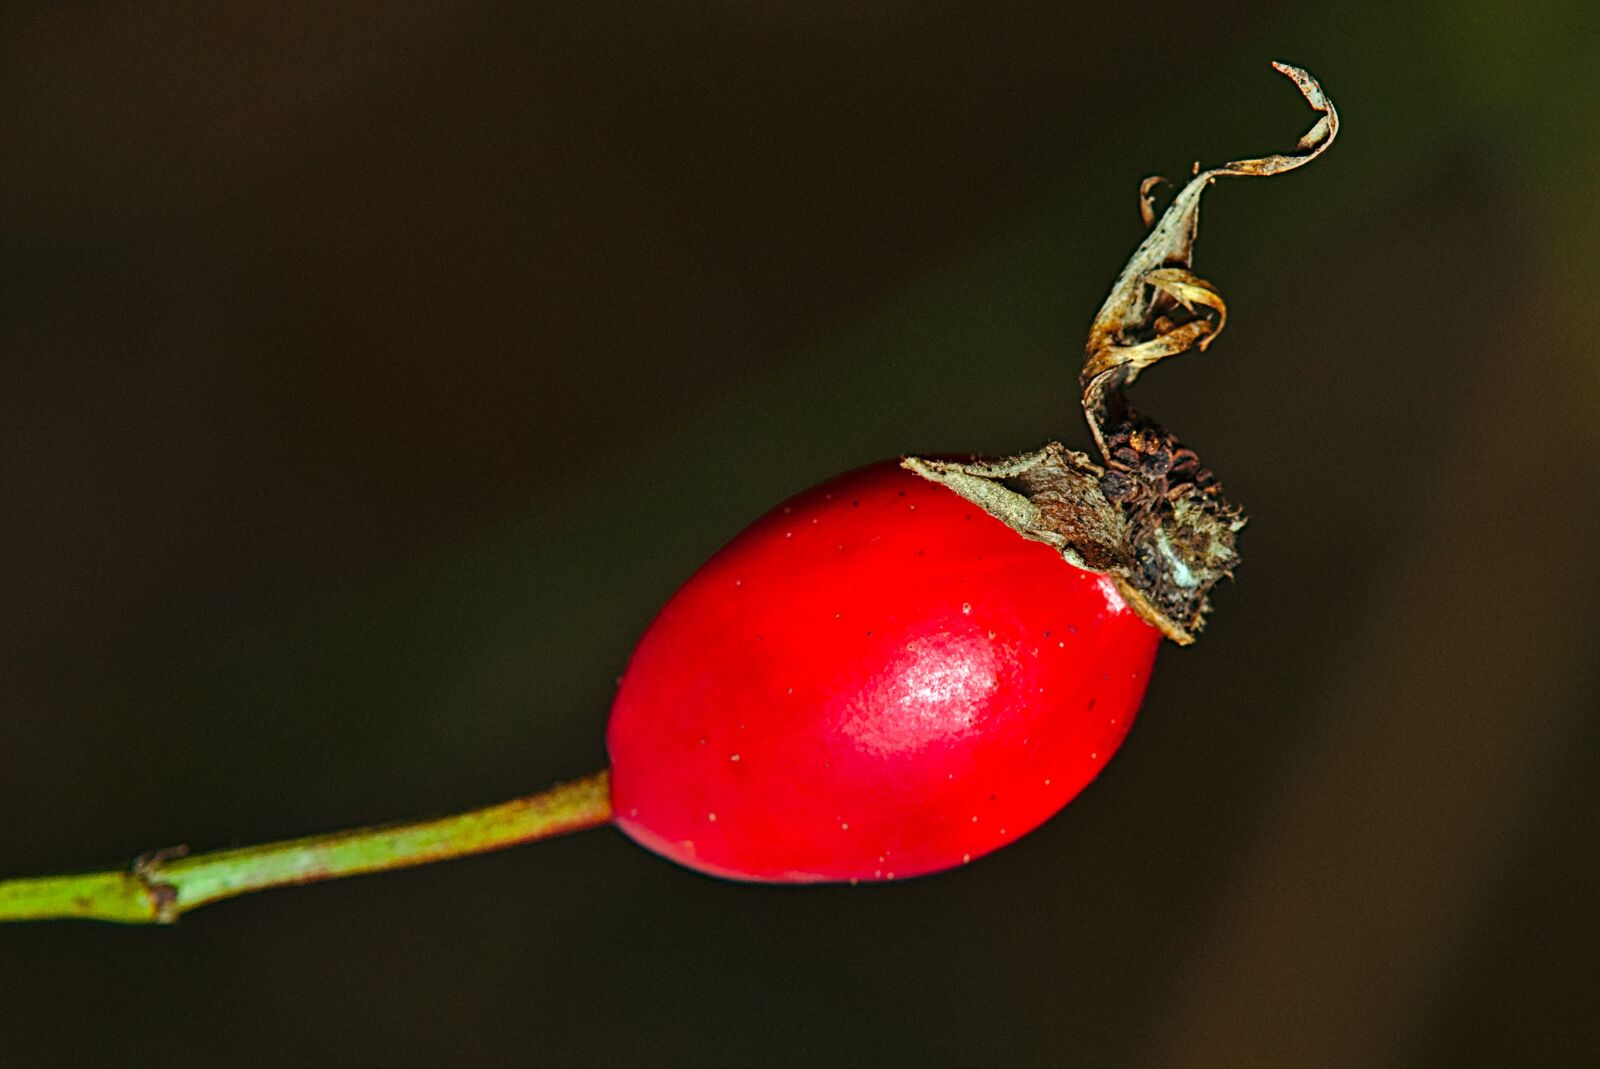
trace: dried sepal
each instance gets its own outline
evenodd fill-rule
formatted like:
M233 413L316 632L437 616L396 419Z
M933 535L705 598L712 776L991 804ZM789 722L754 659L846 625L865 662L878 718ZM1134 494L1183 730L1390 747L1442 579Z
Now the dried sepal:
M1167 430L1131 409L1123 392L1152 363L1213 343L1226 322L1227 307L1216 287L1191 271L1201 194L1217 177L1279 174L1300 167L1325 151L1337 134L1339 116L1313 77L1298 68L1275 62L1273 67L1291 79L1320 116L1292 152L1233 162L1195 174L1157 219L1152 193L1165 179L1147 178L1139 189L1140 212L1150 232L1126 264L1090 328L1080 383L1082 404L1103 464L1053 442L1038 451L1004 459L957 461L906 457L903 466L956 492L1026 537L1054 546L1070 563L1113 577L1129 604L1169 639L1188 645L1204 625L1211 587L1231 574L1238 561L1235 538L1246 522L1241 511L1226 500L1214 475Z
M1140 184L1141 215L1151 229L1123 269L1091 325L1086 346L1086 359L1080 379L1083 406L1098 447L1104 448L1104 426L1115 414L1107 411L1111 394L1132 382L1146 366L1195 347L1203 350L1220 330L1226 307L1216 288L1187 272L1192 264L1202 192L1217 178L1227 176L1267 176L1291 171L1313 160L1330 146L1338 133L1338 113L1315 79L1303 69L1276 62L1273 67L1293 81L1312 108L1321 113L1315 124L1299 139L1294 152L1231 162L1194 174L1156 221L1151 193L1163 180L1151 177ZM1161 314L1174 306L1192 313L1188 321L1178 321ZM1194 303L1216 312L1216 318L1195 317Z

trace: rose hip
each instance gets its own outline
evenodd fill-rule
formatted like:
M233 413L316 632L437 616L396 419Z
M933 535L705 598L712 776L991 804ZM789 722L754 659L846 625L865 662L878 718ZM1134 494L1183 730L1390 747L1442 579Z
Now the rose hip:
M1086 786L1119 746L1139 708L1160 636L1191 643L1205 621L1211 588L1236 566L1235 539L1245 520L1192 450L1129 406L1123 391L1150 364L1214 342L1227 316L1216 288L1190 271L1200 195L1218 176L1281 174L1319 156L1337 133L1337 114L1309 74L1278 64L1322 117L1291 154L1237 162L1195 175L1157 220L1145 182L1139 204L1151 231L1127 264L1090 329L1080 397L1101 462L1052 443L1034 453L1000 460L906 460L864 468L800 495L739 534L671 598L639 643L621 683L608 728L614 822L641 845L682 864L713 875L759 881L885 880L946 869L980 856L1036 828Z
M1112 579L1066 563L1057 550L1023 536L949 490L891 463L850 473L801 495L749 527L687 582L644 635L623 678L609 725L614 820L634 840L680 863L716 875L771 881L889 879L937 871L978 857L1034 829L1080 791L1101 769L1126 735L1144 692L1160 633L1129 607Z

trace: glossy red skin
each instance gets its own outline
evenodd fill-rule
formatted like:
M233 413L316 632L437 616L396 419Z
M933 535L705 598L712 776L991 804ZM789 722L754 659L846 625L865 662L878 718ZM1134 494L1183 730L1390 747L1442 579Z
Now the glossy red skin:
M1024 538L960 497L889 462L852 472L803 494L758 520L702 567L665 606L633 652L607 726L615 823L639 844L695 870L741 880L800 882L905 878L958 866L1013 841L1047 820L1092 780L1124 739L1141 701L1161 635L1131 610L1109 579L1070 565L1052 548Z

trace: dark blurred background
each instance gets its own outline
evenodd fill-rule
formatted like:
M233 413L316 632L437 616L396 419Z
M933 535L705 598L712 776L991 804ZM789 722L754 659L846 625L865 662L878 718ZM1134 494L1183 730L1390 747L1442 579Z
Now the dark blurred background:
M1140 232L1134 191L1143 175L1289 148L1313 117L1268 59L1308 66L1339 104L1346 128L1328 156L1293 176L1219 184L1209 198L1196 267L1227 294L1233 319L1221 344L1149 375L1137 400L1197 446L1251 511L1246 563L1201 645L1167 651L1136 731L1102 779L1041 832L965 871L883 888L751 889L680 872L607 830L425 870L241 899L162 930L50 924L0 929L0 1063L18 1064L1425 1066L1586 1064L1597 1046L1599 586L1600 366L1592 350L1600 242L1600 115L1591 84L1600 23L1586 5L1145 5L670 2L428 5L392 2L336 5L8 4L0 29L0 875L115 864L152 845L213 847L449 810L520 794L601 767L607 701L634 639L678 581L765 507L828 474L902 451L1015 451L1055 436L1086 445L1072 387L1084 328Z

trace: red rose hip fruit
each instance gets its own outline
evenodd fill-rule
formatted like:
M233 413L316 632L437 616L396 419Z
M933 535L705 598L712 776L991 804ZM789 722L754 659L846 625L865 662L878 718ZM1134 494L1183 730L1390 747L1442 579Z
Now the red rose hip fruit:
M1201 195L1219 176L1281 174L1321 155L1337 134L1337 113L1307 72L1276 63L1321 116L1292 153L1234 162L1195 174L1158 219L1144 183L1139 206L1149 228L1090 327L1079 387L1099 462L1054 443L1016 458L962 462L911 458L858 470L797 497L742 532L684 585L641 638L621 682L608 727L613 822L635 841L683 865L720 877L779 882L892 879L939 871L972 860L1031 831L1079 793L1108 761L1132 725L1161 636L1188 644L1203 625L1212 585L1231 575L1242 517L1192 451L1128 405L1124 390L1152 363L1214 342L1227 316L1217 289L1190 270Z
M1137 712L1161 633L1130 607L1112 578L1069 564L1055 548L1027 538L945 487L890 463L862 469L807 492L756 522L713 558L668 603L640 641L621 684L608 728L614 821L637 842L684 865L715 875L765 881L888 879L937 871L974 859L1032 830L1083 789L1116 750Z

